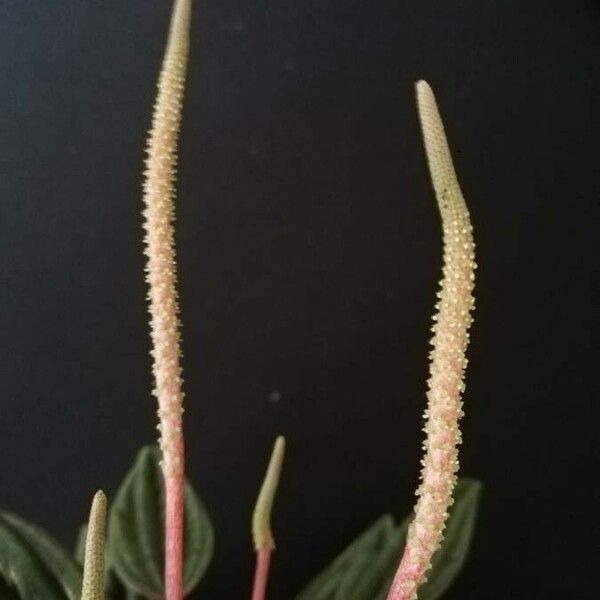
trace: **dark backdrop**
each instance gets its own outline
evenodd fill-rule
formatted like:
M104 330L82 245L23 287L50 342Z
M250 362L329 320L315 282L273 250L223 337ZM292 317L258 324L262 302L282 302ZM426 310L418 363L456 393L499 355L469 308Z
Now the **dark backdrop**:
M426 77L438 95L463 187L472 211L478 248L477 306L468 375L461 472L484 480L485 496L471 560L448 599L596 598L598 593L598 377L593 340L597 335L597 272L600 7L592 0L488 1L196 1L181 153L177 235L184 340L188 471L209 506L218 534L214 561L198 598L247 598L252 568L249 516L274 435L285 432L290 446L275 521L278 543L270 597L286 600L352 537L384 511L408 512L418 475L430 318L441 262L440 226L424 160L415 111L413 81ZM138 447L153 440L155 417L151 390L140 221L142 153L170 8L169 1L0 1L0 504L52 530L64 543L71 543L97 486L113 493Z

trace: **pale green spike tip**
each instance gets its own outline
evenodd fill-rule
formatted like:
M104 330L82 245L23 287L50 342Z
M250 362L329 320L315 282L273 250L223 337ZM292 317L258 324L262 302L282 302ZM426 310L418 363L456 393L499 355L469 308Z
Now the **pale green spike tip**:
M415 82L415 87L417 91L420 91L431 90L430 86L429 85L425 80L422 79Z
M104 600L105 540L107 505L106 495L100 490L94 495L89 519L86 539L83 582L81 600Z
M259 551L266 548L275 549L274 539L271 527L271 514L275 496L279 481L285 450L285 437L279 436L275 442L265 477L257 500L253 515L252 524L252 530L255 549Z

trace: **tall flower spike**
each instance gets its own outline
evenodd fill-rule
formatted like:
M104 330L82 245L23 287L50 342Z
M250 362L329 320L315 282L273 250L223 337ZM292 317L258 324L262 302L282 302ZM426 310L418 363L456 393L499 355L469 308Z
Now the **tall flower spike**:
M417 103L430 173L442 220L444 247L444 259L443 274L434 319L430 372L428 383L428 406L424 416L426 437L424 444L425 453L414 519L409 528L405 550L388 596L388 600L416 600L419 585L425 581L425 573L430 568L432 556L441 543L455 484L458 467L458 446L462 440L458 424L463 413L461 397L464 390L463 376L467 361L465 355L469 339L468 330L472 320L470 313L475 303L472 296L475 268L472 229L468 211L457 180L443 126L432 90L426 82L420 81L416 84Z
M252 529L254 544L257 556L252 600L264 600L265 596L269 572L271 554L275 547L274 537L271 526L271 513L279 481L285 450L285 440L284 436L279 436L275 442L265 478L261 487L253 515L252 524Z
M146 271L149 288L149 305L155 387L154 392L158 402L160 441L163 457L162 463L165 483L165 600L182 600L184 484L184 444L182 430L183 397L180 361L180 340L176 283L176 267L173 230L177 141L180 127L182 102L188 54L191 10L191 0L175 0L168 39L158 86L158 91L148 143L144 189L144 222L147 263Z
M95 495L92 504L87 530L85 552L83 582L81 600L104 600L105 545L107 501L103 491L98 491Z

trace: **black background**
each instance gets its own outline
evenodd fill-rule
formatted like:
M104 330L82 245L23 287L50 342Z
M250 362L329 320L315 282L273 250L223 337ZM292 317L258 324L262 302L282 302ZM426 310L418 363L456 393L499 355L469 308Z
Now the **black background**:
M448 599L598 598L598 367L593 340L597 335L598 138L600 6L592 1L279 0L196 2L181 151L177 235L184 342L188 471L210 509L217 532L216 558L196 598L248 598L253 561L248 520L274 435L285 432L290 446L274 520L278 542L270 596L286 600L363 527L387 510L403 516L411 507L418 474L430 318L441 262L440 226L424 160L415 111L413 81L425 77L436 91L474 223L478 255L477 304L467 380L462 473L481 478L487 487L470 562ZM96 487L113 493L139 446L152 441L155 422L142 272L141 164L170 7L168 1L2 1L0 13L0 504L50 529L70 545Z

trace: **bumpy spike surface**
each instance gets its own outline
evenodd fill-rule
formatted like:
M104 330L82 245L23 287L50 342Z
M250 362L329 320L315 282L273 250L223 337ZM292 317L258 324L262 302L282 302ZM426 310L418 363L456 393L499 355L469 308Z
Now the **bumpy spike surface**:
M93 500L88 523L85 547L85 552L83 582L81 600L104 600L105 549L105 542L107 503L106 497L102 491L98 491L95 495Z
M144 222L147 263L147 281L149 285L149 302L155 394L158 401L160 444L162 449L166 499L165 580L166 600L182 600L183 479L184 475L184 447L182 429L183 398L180 359L180 341L173 225L176 166L176 150L181 118L181 112L189 45L189 34L191 11L191 0L175 0L168 40L158 85L158 93L148 142L144 190Z
M458 446L462 440L458 423L463 413L461 397L464 390L463 376L467 361L465 355L469 339L468 330L472 321L474 273L475 268L472 229L468 211L457 180L443 126L432 90L426 82L420 80L416 87L418 109L430 173L442 220L444 247L443 275L434 318L430 373L428 384L428 405L425 415L425 453L414 519L409 528L406 547L398 570L388 596L388 600L415 600L419 585L424 581L432 556L441 543L455 484L458 467Z

